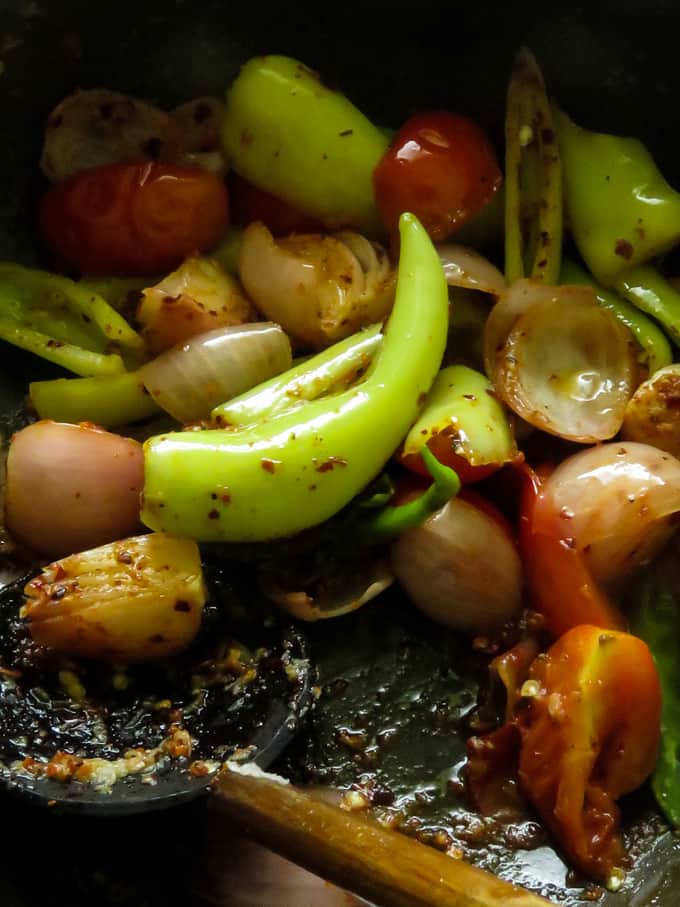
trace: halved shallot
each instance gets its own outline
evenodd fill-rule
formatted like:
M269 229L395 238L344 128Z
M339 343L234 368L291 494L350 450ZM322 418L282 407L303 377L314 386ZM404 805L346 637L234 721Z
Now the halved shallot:
M504 402L516 413L535 427L568 440L584 443L606 440L615 435L621 427L627 402L634 390L637 374L635 348L632 336L610 311L599 306L591 288L583 286L548 287L540 281L522 279L513 285L490 312L485 331L485 359L487 372Z
M322 349L370 324L383 320L391 310L395 288L395 275L385 251L359 234L345 231L329 236L314 234L294 235L276 240L261 222L249 224L244 233L240 249L239 274L244 287L256 306L267 318L280 324L299 348L317 350Z
M143 455L141 445L135 441L86 424L77 425L43 420L31 425L13 435L8 455L5 497L5 517L8 530L19 543L38 553L52 557L68 554L128 536L139 530L140 495L143 485Z
M491 504L483 508L456 496L421 525L405 532L392 543L391 564L393 572L415 606L432 619L450 628L473 633L484 633L499 629L508 621L517 616L521 606L522 568L517 549L501 517L494 514Z
M562 462L542 486L540 507L543 524L550 514L554 524L553 535L558 535L569 548L580 552L589 571L595 581L608 585L625 578L637 567L650 561L678 526L677 515L680 511L680 461L668 453L646 444L631 442L612 442L579 452Z
M177 420L186 423L206 418L214 407L287 370L292 364L290 341L280 326L266 322L217 329L194 337L162 354L141 368L140 375L144 385L156 403Z

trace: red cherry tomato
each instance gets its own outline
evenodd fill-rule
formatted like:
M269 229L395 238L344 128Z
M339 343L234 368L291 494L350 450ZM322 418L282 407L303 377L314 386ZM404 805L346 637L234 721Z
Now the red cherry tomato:
M230 195L233 219L235 223L245 226L252 222L261 221L275 237L285 236L294 233L315 233L323 229L319 221L282 199L256 186L232 171L230 175Z
M478 809L489 815L508 811L514 778L519 777L521 787L576 868L602 881L626 859L620 832L617 799L641 786L654 768L659 745L662 701L660 683L651 652L643 641L629 634L583 624L568 631L544 654L534 658L539 646L529 638L491 664L508 691L508 712L505 725L490 734L468 740L467 787ZM525 679L535 687L529 699L523 699Z
M386 228L395 235L400 214L408 210L418 217L433 240L442 241L468 221L489 202L501 184L502 177L492 146L484 131L467 117L444 112L428 112L411 117L398 132L373 174L377 205Z
M50 188L42 198L39 208L39 230L47 246L63 264L86 274L150 274L173 270L191 253L206 251L216 244L228 226L229 215L227 189L220 178L200 168L152 162L135 162L100 166L82 171Z

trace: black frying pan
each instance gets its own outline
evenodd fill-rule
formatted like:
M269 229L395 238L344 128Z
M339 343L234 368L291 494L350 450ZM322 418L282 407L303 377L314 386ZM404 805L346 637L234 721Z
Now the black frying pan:
M0 145L0 257L33 262L36 255L32 239L32 213L40 185L37 167L43 118L59 99L76 87L109 87L156 99L167 107L198 94L221 94L241 63L254 53L279 52L297 56L339 85L377 122L396 125L417 107L448 107L472 114L500 139L506 84L512 58L522 42L530 46L541 62L550 90L576 119L591 128L634 134L646 143L671 181L680 184L677 49L680 11L671 0L636 0L578 3L403 3L290 4L209 0L99 0L0 0L0 109L3 139ZM75 903L113 904L111 889L92 881L93 864L119 882L118 903L124 903L125 890L136 892L136 904L186 903L181 883L162 880L152 859L112 859L91 843L92 827L48 816L37 822L23 807L7 804L5 814L15 834L5 848L7 893L0 891L0 903L9 907ZM653 820L649 836L639 838L642 855L631 892L606 901L622 907L673 907L677 902L678 844L668 835L657 835ZM155 840L152 857L183 866L201 861L190 845L201 822L200 808L178 808L173 834L163 820L144 826L120 819L97 825L96 836L115 851L125 837L144 832ZM555 855L547 843L525 859L495 864L507 874L540 888L541 874L556 899L570 885L555 867ZM378 677L355 679L344 634L321 628L315 649L328 682L350 672L353 684L379 681ZM14 410L27 374L25 361L3 348L0 363L6 412ZM324 769L324 734L339 715L321 712L298 769L310 775ZM382 632L383 619L371 626L373 610L348 621L368 621L360 658L370 659L371 647L380 648L390 667L389 641ZM34 874L35 856L23 846L30 832L54 842L41 874ZM441 639L427 656L429 631L416 623L407 630L424 646L421 656L437 660ZM630 823L652 815L645 799L629 806ZM75 851L58 840L70 835L85 843ZM579 888L574 888L564 903L577 903ZM461 687L474 685L473 674L460 678ZM461 749L453 729L450 752ZM419 682L406 674L404 684Z

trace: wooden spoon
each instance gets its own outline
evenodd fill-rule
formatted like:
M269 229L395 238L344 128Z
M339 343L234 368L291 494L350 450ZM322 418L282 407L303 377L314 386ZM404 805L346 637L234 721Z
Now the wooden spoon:
M531 907L546 907L550 902L459 860L447 856L399 833L317 799L308 792L277 780L274 776L253 776L225 767L215 781L216 793L211 806L240 826L246 835L323 878L374 902L382 907Z

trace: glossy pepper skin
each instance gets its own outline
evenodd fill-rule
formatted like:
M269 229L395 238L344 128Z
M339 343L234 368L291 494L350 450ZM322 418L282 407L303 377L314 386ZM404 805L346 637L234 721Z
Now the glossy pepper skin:
M292 411L253 426L234 431L212 430L169 434L151 439L145 446L145 482L141 520L152 529L167 530L202 541L259 541L290 535L325 521L349 502L380 472L412 424L438 371L445 347L448 327L448 295L440 260L423 227L412 214L401 215L401 248L396 299L382 346L363 380L346 391L309 402Z
M669 185L657 168L649 152L638 140L591 132L581 128L562 112L554 110L563 168L563 179L567 214L574 238L584 259L595 278L606 286L612 286L626 272L670 248L680 240L680 194Z
M283 56L269 55L251 59L243 67L229 89L222 133L224 147L236 172L259 188L272 193L322 222L327 228L354 227L370 232L380 232L381 226L373 194L372 174L388 145L388 136L370 122L344 95L325 86L317 74L296 60Z
M66 277L8 262L0 262L0 338L81 376L110 375L123 373L125 369L124 356L130 366L136 364L146 355L144 341L112 306L94 290Z
M642 306L637 307L621 297L616 293L601 286L589 275L587 271L571 261L563 259L560 276L560 283L591 286L600 305L611 310L615 315L633 334L641 350L640 360L650 374L672 363L671 347L663 331L640 310Z

